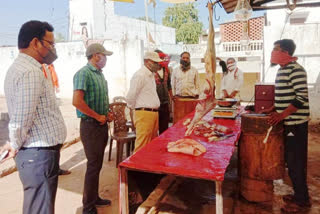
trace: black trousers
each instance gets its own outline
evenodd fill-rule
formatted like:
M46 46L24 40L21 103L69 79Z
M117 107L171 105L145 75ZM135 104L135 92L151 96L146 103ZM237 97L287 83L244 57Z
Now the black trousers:
M104 156L104 152L107 144L108 136L108 128L107 124L101 126L97 121L93 120L88 121L81 118L80 127L80 136L84 147L84 151L87 159L87 167L85 175L84 187L83 196L83 211L89 210L94 207L96 202L98 198L99 180L100 171L102 167Z
M167 103L165 104L161 104L159 110L159 135L164 132L164 131L168 129L168 126L170 118L169 104Z
M56 150L44 150L33 148L25 150L19 150L15 159L16 164L19 174L20 179L22 183L24 192L23 209L23 214L33 214L37 213L42 214L54 214L55 200L57 190L58 180L59 163L60 155L60 147Z
M294 197L297 201L302 202L309 201L309 197L307 183L307 174L308 140L308 122L297 125L284 125L285 143L285 159L287 164L289 175L293 185L294 193Z

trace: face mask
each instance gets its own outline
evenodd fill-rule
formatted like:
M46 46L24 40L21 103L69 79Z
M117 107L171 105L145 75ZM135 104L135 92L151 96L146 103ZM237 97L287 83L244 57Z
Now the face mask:
M56 53L56 49L55 48L51 49L49 49L45 47L48 51L47 55L43 57L38 51L38 53L42 58L42 63L49 65L53 63L58 57Z
M159 62L159 65L164 68L167 67L168 67L169 61L170 63L170 58L167 54L161 53L159 53L159 57L165 61Z
M181 65L183 70L187 70L190 66L190 62L185 61L181 59L180 62Z
M293 57L291 56L286 52L285 52L278 50L273 50L271 54L271 65L278 64L281 66L287 65L289 63L293 61L296 61L297 59L297 57Z
M185 61L181 59L180 62L181 65L185 67L187 67L191 64L189 63L191 62Z
M149 65L149 69L153 72L157 72L160 68L161 67L157 64L159 63L150 63Z
M234 63L232 63L227 66L227 67L229 71L234 71L236 68L236 64Z
M47 64L48 65L52 64L58 57L57 58L56 49L54 48L50 50L49 49L47 54L44 58L43 56L43 63Z
M167 67L168 67L169 61L162 61L164 62L159 62L159 65L164 68Z
M107 58L105 57L107 56L101 55L99 54L100 59L98 60L100 61L96 62L96 66L100 68L101 70L104 66L105 68Z

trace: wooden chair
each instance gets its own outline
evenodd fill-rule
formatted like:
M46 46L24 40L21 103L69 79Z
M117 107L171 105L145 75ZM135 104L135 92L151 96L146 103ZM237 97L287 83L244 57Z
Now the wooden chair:
M114 104L116 102L122 102L126 103L126 98L122 96L117 96L113 98L113 99ZM128 125L126 126L132 130L133 125L132 121L132 119L131 121L127 121L126 125Z
M127 149L126 154L127 158L130 154L130 145L135 143L134 142L136 137L135 130L134 126L131 127L133 131L129 131L129 130L126 124L127 122L126 115L125 113L128 108L126 103L122 102L114 102L109 105L110 109L113 113L115 118L113 122L113 130L111 134L109 151L109 155L108 159L110 162L111 158L111 155L113 140L115 140L117 144L116 145L117 150L116 167L122 161L124 144L127 144ZM133 120L133 113L131 109L130 111L130 116L132 122Z

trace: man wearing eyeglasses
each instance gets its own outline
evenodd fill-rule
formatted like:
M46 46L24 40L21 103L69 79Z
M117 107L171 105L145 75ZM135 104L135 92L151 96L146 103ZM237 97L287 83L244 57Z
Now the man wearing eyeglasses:
M130 88L126 97L126 100L129 108L135 109L134 122L136 129L136 134L135 147L134 152L136 152L142 148L150 142L154 138L158 135L158 123L159 117L158 110L160 106L160 101L157 93L155 80L154 75L160 68L159 62L163 61L156 52L146 52L144 56L144 63L140 69L134 73L130 81Z
M14 157L24 191L23 214L41 213L54 214L54 205L57 188L60 153L60 149L62 144L66 138L66 127L61 113L59 109L51 83L42 70L42 64L51 64L57 57L54 45L54 40L53 27L46 22L34 21L29 21L22 25L18 37L18 42L19 54L9 69L6 75L4 86L10 120L9 125L9 133L10 143L5 144L0 150L0 154L4 151L8 151L7 159Z

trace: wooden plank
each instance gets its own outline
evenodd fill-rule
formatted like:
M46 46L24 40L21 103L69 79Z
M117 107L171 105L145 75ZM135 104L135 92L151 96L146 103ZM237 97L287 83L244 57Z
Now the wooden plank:
M119 179L120 184L119 185L119 214L129 214L129 208L128 191L128 174L127 169L123 167L119 167L120 172L118 173L120 174Z
M169 175L163 178L162 178L160 182L155 189L142 204L141 204L136 212L136 214L146 214L153 213L156 208L167 193L170 189L176 182L176 177L174 176Z
M216 187L216 214L223 214L223 203L222 186L222 181L215 181Z

